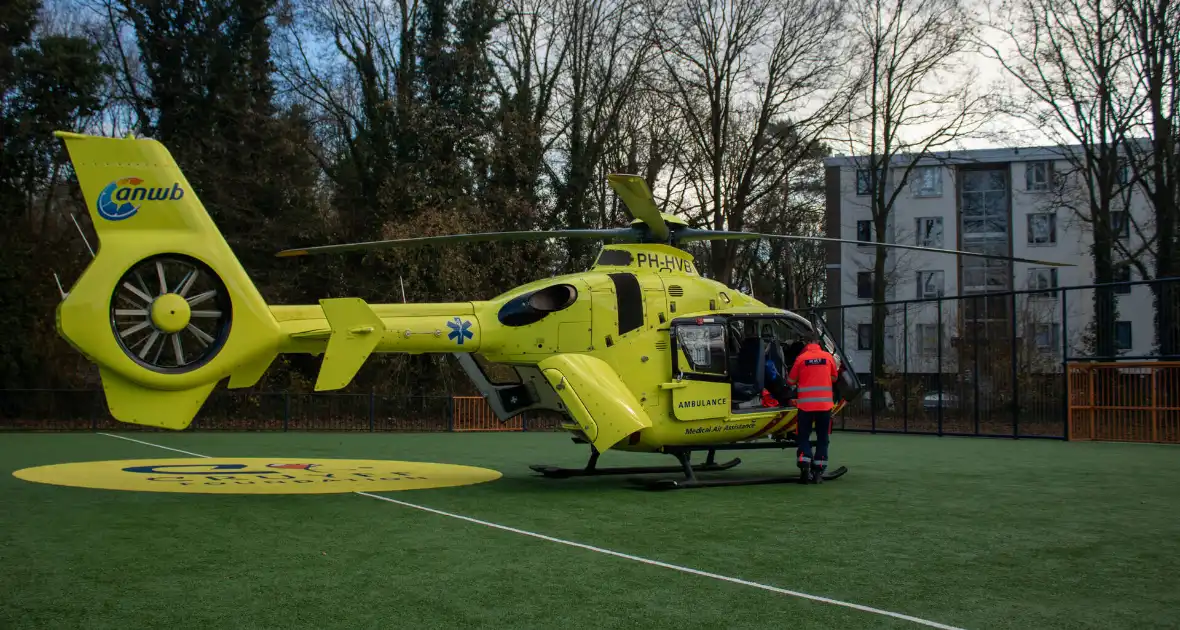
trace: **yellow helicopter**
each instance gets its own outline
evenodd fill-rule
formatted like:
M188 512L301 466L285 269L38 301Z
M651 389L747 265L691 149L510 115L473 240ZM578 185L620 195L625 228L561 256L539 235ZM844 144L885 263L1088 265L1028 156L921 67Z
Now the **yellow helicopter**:
M321 299L317 305L267 305L234 255L166 148L156 140L55 132L64 140L100 241L97 254L56 309L57 332L98 367L110 413L121 422L178 430L187 428L217 383L228 377L229 389L253 386L280 353L323 354L315 391L345 388L372 353L453 353L502 422L528 410L555 410L564 416L563 428L592 449L589 463L582 469L532 466L548 477L681 472L685 479L658 480L647 487L672 488L798 481L796 476L702 481L695 472L727 470L741 461L715 462L716 451L794 447L796 409L785 400L773 407L763 407L764 358L775 360L780 375L789 370L798 339L814 331L841 365L837 410L859 395L861 383L822 321L770 306L699 274L690 255L676 245L699 240L773 238L854 242L836 239L693 229L679 218L659 212L642 177L613 174L608 180L635 219L628 228L467 234L302 248L279 252L279 257L357 251L387 247L517 239L584 238L608 241L589 271L537 280L486 301L425 304L369 304L359 298ZM674 455L680 466L599 468L598 456L610 449ZM488 362L510 366L519 382L495 385L474 357L477 352ZM889 244L893 247L1019 260L1007 257ZM691 465L692 452L707 451L704 464ZM843 466L826 474L834 479L848 470Z

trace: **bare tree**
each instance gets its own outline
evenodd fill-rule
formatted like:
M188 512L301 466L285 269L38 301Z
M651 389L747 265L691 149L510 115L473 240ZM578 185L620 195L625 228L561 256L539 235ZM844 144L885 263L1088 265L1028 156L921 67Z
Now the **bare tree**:
M919 162L977 132L987 119L988 100L975 89L975 71L964 63L963 55L973 49L974 22L961 0L853 0L853 10L858 40L856 56L864 60L862 89L849 121L848 141L857 169L857 192L867 194L872 215L874 242L885 244L891 215L898 197ZM879 304L886 300L887 276L887 248L877 246L873 266L873 344L872 374L882 375L885 367L884 338L887 309Z
M1131 140L1131 133L1144 108L1140 79L1132 62L1130 22L1117 10L1114 0L1018 0L992 20L996 32L1002 33L1005 51L995 44L985 47L1023 89L1005 106L1009 113L1030 121L1063 146L1060 158L1070 165L1067 173L1049 174L1053 204L1069 209L1093 231L1092 253L1096 283L1114 282L1116 266L1113 252L1121 251L1124 266L1139 260L1144 250L1132 251L1117 236L1124 226L1115 224L1116 217L1130 222L1128 178L1119 176L1126 166L1120 150ZM1116 302L1112 288L1095 290L1095 326L1098 356L1115 356L1114 329ZM1081 147L1076 151L1064 148L1073 145Z
M663 92L669 105L684 121L690 145L683 149L696 158L689 166L692 185L686 210L691 221L716 229L741 230L748 225L747 213L770 195L782 190L787 177L803 161L812 157L832 125L845 115L851 92L843 70L845 54L840 5L833 1L786 0L775 4L757 0L678 0L659 32L666 86ZM721 240L710 242L709 263L713 278L725 283L732 281L741 243Z
M812 308L821 303L827 275L823 243L769 239L747 250L735 263L735 282L766 303L793 310ZM750 208L745 218L753 231L765 233L783 233L823 237L824 205L824 173L822 160L829 152L825 145L814 150L807 160L799 162L787 172L779 189L763 197L758 204Z
M503 10L505 14L498 35L491 44L489 54L496 66L494 86L498 99L491 179L496 214L517 220L503 222L499 229L524 229L530 226L532 216L542 213L541 189L546 155L552 148L557 136L545 134L554 124L556 90L567 60L568 40L558 36L561 0L506 0Z
M565 71L555 90L558 99L554 133L557 137L547 168L555 192L557 225L570 228L590 228L591 218L587 202L595 169L602 162L609 141L618 132L623 111L637 93L654 49L648 12L658 10L638 0L571 0L559 4L559 32L566 50ZM567 266L571 269L583 268L588 244L575 240L568 243L569 255Z
M356 203L349 203L350 212L343 236L358 238L379 233L387 209L399 205L388 203L385 187L395 171L398 162L409 158L413 111L416 64L416 33L421 15L418 0L387 2L380 0L311 0L285 6L275 48L275 61L282 86L314 114L319 142L313 150L322 169L338 188L351 189Z
M1129 141L1125 144L1135 182L1143 191L1154 212L1154 278L1174 278L1180 274L1180 158L1176 150L1180 145L1180 130L1177 126L1177 115L1180 109L1180 4L1171 0L1121 0L1116 7L1127 22L1130 35L1133 72L1142 80L1140 87L1145 99L1146 119L1133 130L1150 140L1146 143ZM1170 282L1153 284L1158 351L1161 355L1180 355L1180 292ZM1139 271L1145 279L1152 277L1145 262L1138 262Z

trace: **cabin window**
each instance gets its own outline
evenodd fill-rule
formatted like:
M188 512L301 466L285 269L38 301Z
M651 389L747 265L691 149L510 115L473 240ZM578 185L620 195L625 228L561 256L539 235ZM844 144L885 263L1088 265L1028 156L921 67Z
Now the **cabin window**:
M617 250L607 249L602 251L597 261L597 265L608 266L630 266L633 261L631 252L624 250Z
M617 303L618 323L618 334L621 336L633 330L641 328L644 322L643 299L642 289L635 275L627 273L618 273L609 275L614 284Z
M683 367L695 372L718 374L724 374L726 370L726 358L724 325L719 324L681 326L677 328L677 340L684 357L689 365Z

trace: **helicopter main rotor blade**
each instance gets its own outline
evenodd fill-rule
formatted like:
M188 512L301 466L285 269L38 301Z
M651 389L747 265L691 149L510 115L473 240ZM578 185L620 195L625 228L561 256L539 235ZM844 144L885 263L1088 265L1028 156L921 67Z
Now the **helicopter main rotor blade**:
M655 203L649 188L643 178L637 175L623 174L608 174L607 179L610 184L634 218L643 221L649 228L653 236L660 241L665 241L669 235L669 228L663 219Z
M1035 264L1056 267L1074 267L1074 264L994 254L989 254L958 250L915 246L893 243L878 243L839 238L770 234L746 232L735 232L693 229L685 231L678 236L677 241L732 240L757 240L764 239L805 240L854 244L870 247L878 246L928 252L985 258Z
M338 253L395 248L400 247L457 243L480 242L547 240L551 238L571 238L613 240L635 240L639 238L635 230L630 228L614 228L610 229L586 229L539 231L520 231L432 236L330 245L283 250L277 253L276 257L291 257L331 253Z

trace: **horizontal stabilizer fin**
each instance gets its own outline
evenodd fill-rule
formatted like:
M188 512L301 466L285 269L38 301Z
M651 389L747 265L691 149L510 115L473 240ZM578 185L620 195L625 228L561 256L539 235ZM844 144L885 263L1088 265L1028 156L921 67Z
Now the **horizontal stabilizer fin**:
M362 298L334 298L320 300L320 304L332 330L315 387L315 391L336 390L348 385L381 340L385 331L383 322Z
M174 430L182 430L187 428L215 386L216 382L199 385L190 389L176 390L161 390L145 388L125 379L113 371L100 366L100 374L109 410L116 419L123 422Z

